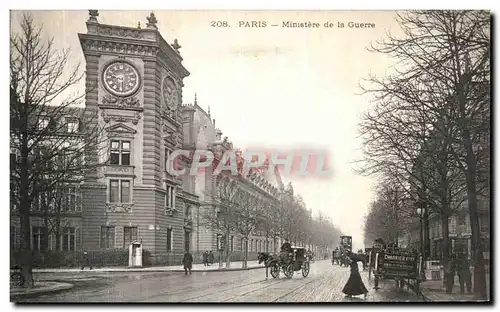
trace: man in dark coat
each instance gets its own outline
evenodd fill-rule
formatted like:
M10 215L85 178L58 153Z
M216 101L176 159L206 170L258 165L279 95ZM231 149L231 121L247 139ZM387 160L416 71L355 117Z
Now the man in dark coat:
M210 264L213 264L214 260L214 255L212 251L210 250L208 259Z
M281 261L283 261L285 263L289 263L290 261L290 254L294 252L293 251L291 245L288 240L289 239L285 239L285 241L282 245L280 251L280 255Z
M208 253L206 250L203 254L203 263L205 267L208 265Z
M85 266L89 266L90 270L92 270L92 266L88 252L85 249L83 252L83 260L81 270L85 270L84 269Z
M470 269L470 262L469 262L467 254L465 252L461 252L457 254L456 263L456 271L458 275L459 279L460 288L460 292L462 295L465 291L465 285L469 294L472 292L472 283Z
M185 253L182 261L184 266L185 274L186 275L188 274L188 270L190 275L191 275L191 271L192 267L193 259L192 255L188 252L190 251L186 251Z

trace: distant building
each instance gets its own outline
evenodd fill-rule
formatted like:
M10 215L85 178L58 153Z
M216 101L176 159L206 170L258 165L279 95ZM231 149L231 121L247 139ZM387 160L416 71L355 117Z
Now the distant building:
M226 150L235 150L232 143L226 137L222 138L222 131L216 127L215 122L210 113L210 108L207 113L199 106L195 95L195 103L183 105L184 148L212 151L218 161ZM216 228L210 227L203 223L202 219L207 212L217 209L212 200L212 195L217 187L217 177L213 175L213 167L208 170L204 170L196 175L195 182L195 192L200 201L200 205L194 216L193 231L193 248L200 253L207 250L217 251L218 243L218 232ZM271 170L258 172L254 170L244 177L240 175L237 179L242 186L250 192L257 192L270 198L278 199L280 190L283 186L280 175L271 165ZM249 237L248 242L242 237L236 233L231 233L229 239L229 249L233 260L241 260L244 248L248 248L249 258L252 259L256 257L249 254L266 251L274 251L278 245L279 237L266 237L265 233L256 233Z

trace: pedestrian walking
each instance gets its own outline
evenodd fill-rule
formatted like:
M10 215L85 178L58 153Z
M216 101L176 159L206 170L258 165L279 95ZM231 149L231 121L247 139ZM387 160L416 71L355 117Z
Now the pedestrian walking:
M210 249L209 256L209 263L212 264L213 264L214 260L214 255L212 251Z
M89 266L90 270L92 270L92 266L88 252L85 249L83 252L83 258L81 270L85 270L84 269L85 266Z
M470 269L470 262L466 253L465 252L461 252L457 255L456 266L456 271L458 275L460 287L460 293L463 294L465 293L465 288L467 288L467 292L470 294L472 291L472 283Z
M207 256L206 252L203 252L202 257L202 261L205 267L206 267Z
M209 256L208 251L205 251L203 254L203 262L205 267L208 266L208 258Z
M350 266L351 270L349 278L342 291L348 298L359 295L363 294L366 299L368 291L363 282L360 275L358 267L357 262L362 260L358 258L349 251L347 256L350 262Z
M193 259L192 255L188 252L190 251L186 251L185 253L182 261L184 266L185 274L186 275L188 274L188 270L190 275L192 275L191 274Z

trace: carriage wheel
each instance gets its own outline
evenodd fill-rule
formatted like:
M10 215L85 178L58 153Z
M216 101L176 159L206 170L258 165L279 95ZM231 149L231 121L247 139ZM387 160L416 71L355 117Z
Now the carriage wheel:
M294 273L294 269L292 264L289 264L284 271L285 276L288 278L292 278Z
M302 267L302 273L303 277L307 277L309 273L310 270L310 266L309 262L305 262Z
M271 266L271 272L270 272L273 278L278 278L279 276L279 266L276 264L275 264Z

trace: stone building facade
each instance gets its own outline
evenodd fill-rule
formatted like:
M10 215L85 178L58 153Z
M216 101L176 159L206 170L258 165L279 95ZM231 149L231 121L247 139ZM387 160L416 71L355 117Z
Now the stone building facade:
M234 150L233 144L226 137L222 137L222 131L216 127L216 121L212 118L209 107L208 112L199 106L195 95L194 104L187 104L183 106L184 142L184 146L195 149L212 151L219 160L225 150ZM217 186L216 177L212 174L213 167L198 173L195 178L195 192L200 200L200 205L194 216L193 227L193 243L200 254L206 251L216 251L218 244L217 229L204 225L203 216L210 210L216 209L211 197ZM245 190L252 193L258 193L262 196L277 199L280 191L284 186L278 170L271 165L275 170L267 170L255 171L242 179L238 179ZM249 259L256 258L256 253L263 251L273 251L279 247L279 238L268 237L263 233L252 233L248 239L248 246L246 247L246 240L237 233L232 233L229 238L229 249L232 259L237 260L242 259L244 248L248 248Z
M143 247L151 253L154 263L179 264L185 249L191 249L191 210L198 205L198 199L194 194L193 183L170 175L166 171L167 157L172 151L182 148L183 138L181 109L183 80L190 73L183 67L177 40L172 44L167 43L156 27L157 21L153 13L148 18L147 28L142 29L100 24L92 13L87 24L87 33L79 36L86 63L86 110L88 120L99 123L105 130L103 139L96 143L101 154L89 154L89 162L106 163L106 165L86 172L85 181L81 187L84 206L82 220L82 248L90 249L125 248L132 240L142 241Z

